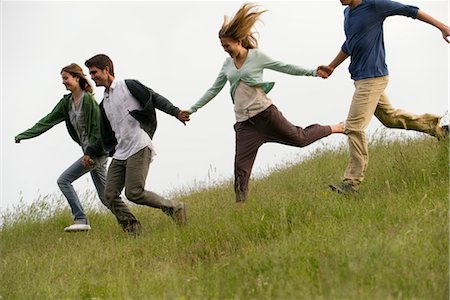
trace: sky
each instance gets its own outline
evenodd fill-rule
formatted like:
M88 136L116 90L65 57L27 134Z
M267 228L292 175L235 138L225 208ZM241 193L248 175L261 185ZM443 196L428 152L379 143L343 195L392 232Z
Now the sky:
M117 78L139 80L183 109L187 109L212 85L227 55L222 49L217 35L225 15L233 15L243 2L239 1L160 1L119 2L61 1L39 2L1 1L1 77L0 81L1 143L0 212L13 208L20 203L28 204L46 195L60 194L56 181L60 174L82 155L81 148L71 140L63 122L38 137L15 144L14 136L32 126L50 112L66 92L60 74L61 68L75 61L88 73L83 63L95 54L105 53L113 60ZM161 112L157 113L159 123L154 139L157 155L150 168L145 188L169 197L207 186L232 181L234 157L234 114L227 84L218 96L191 117L191 121L184 126L174 118ZM437 29L420 21L402 17L390 17L384 23L387 60L390 73L390 82L386 92L394 106L413 112L442 114L448 109L449 91L449 45L445 43ZM257 1L266 12L257 26L260 49L274 59L310 68L329 63L337 54L344 40L343 23L343 8L338 0L323 1ZM313 123L333 124L345 119L354 89L348 70L348 59L327 79L291 76L266 70L263 79L277 82L269 96L289 121L303 128ZM317 149L347 143L344 135L333 135L305 148L298 148L275 144L265 144L260 148L253 170L253 178L263 176L272 170L304 158ZM410 1L405 3L415 5L445 23L449 23L449 1ZM86 174L73 184L80 194L94 189L90 176ZM381 124L374 117L368 129L370 135L380 130ZM98 102L102 100L104 88L96 86L95 95ZM344 170L336 170L335 179L339 180ZM81 199L84 205L99 199ZM320 183L327 188L326 180Z

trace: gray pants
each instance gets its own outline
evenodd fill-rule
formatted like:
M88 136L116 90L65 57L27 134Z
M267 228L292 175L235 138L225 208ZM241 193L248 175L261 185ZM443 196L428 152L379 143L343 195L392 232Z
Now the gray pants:
M248 192L248 184L251 171L258 150L260 146L267 142L273 142L298 147L303 147L331 134L331 127L314 124L304 128L298 127L290 123L274 105L270 105L266 110L247 120L242 122L237 122L234 126L236 134L235 172L235 180L234 187L236 195L236 201L238 202L246 200Z
M121 160L113 159L108 170L105 191L106 201L110 204L111 210L117 219L118 223L124 228L131 224L138 222L120 196L121 192L125 187L125 195L129 201L139 204L161 209L164 211L175 208L179 202L166 199L152 192L145 190L145 185L151 159L151 150L147 147L141 150L126 160Z

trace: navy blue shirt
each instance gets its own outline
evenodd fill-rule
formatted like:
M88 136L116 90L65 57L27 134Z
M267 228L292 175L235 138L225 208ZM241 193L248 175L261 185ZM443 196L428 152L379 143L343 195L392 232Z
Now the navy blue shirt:
M342 51L349 55L351 60L349 68L352 80L358 80L383 76L388 75L388 69L385 60L385 51L383 33L383 22L388 16L399 15L416 18L419 8L414 6L406 5L396 2L388 0L363 0L362 3L354 8L348 7L343 11L345 16L344 25L346 40L342 46Z

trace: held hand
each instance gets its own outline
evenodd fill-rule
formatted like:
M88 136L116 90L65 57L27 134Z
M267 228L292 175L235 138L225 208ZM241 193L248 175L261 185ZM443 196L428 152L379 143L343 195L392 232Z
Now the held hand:
M318 68L317 68L316 72L317 76L322 78L323 79L327 79L329 76L330 75L326 72Z
M185 125L186 125L185 121L186 122L190 121L190 114L189 112L185 110L181 110L178 115L177 118Z
M334 69L333 67L325 65L322 65L317 67L317 75L325 79L329 77L333 73Z
M84 155L82 159L82 163L84 167L89 168L93 166L94 165L94 161L91 159L89 155Z
M450 43L450 30L449 26L445 26L442 30L441 29L442 35L444 39L447 43Z

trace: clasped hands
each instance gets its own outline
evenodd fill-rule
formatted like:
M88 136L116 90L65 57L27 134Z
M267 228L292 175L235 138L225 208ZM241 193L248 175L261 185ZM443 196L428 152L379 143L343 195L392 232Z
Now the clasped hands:
M317 76L323 78L323 79L327 79L333 73L334 69L333 67L325 65L319 65L316 70Z
M186 122L190 121L190 114L189 112L185 110L182 110L178 113L177 118L177 119L181 121L185 126L186 124Z

